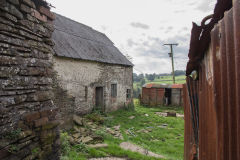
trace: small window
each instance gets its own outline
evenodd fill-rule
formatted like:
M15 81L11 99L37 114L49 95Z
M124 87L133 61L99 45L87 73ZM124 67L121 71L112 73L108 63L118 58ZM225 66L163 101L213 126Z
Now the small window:
M89 87L85 86L85 101L87 101L88 95L88 88Z
M116 98L117 96L117 84L111 84L111 97Z
M131 98L131 89L127 89L126 98L129 98L127 99Z

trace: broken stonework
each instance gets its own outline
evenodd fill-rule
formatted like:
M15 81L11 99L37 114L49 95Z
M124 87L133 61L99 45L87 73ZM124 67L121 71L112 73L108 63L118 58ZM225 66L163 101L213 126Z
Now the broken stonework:
M35 4L36 0L1 0L0 3L0 159L3 160L37 159L42 160L59 159L59 132L58 128L59 122L56 118L58 110L53 103L52 81L53 71L52 67L53 45L51 38L53 27L51 23L53 19L53 15L50 11L45 2ZM39 12L39 8L50 14L49 18L47 14L41 14L37 16L32 13ZM42 21L38 16L44 16L46 21Z

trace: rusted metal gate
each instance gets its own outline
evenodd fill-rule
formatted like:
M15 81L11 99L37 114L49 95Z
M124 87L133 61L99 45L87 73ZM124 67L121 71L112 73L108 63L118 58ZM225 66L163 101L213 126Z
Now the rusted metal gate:
M217 3L212 20L212 27L206 26L205 30L210 30L209 38L206 32L201 32L202 37L206 36L204 40L197 44L193 44L194 39L194 35L192 35L189 57L189 62L187 68L187 75L191 75L192 71L196 70L198 74L198 78L194 81L192 77L188 77L189 83L188 87L193 88L196 83L196 93L198 100L199 112L197 117L192 113L190 100L193 99L192 94L189 94L189 90L185 84L184 89L184 101L185 121L184 160L190 160L194 159L194 155L196 155L195 159L204 160L240 160L240 0L226 1L228 0L222 0ZM199 123L197 130L197 143L194 138L195 134L194 129L195 124L193 118L197 118ZM203 50L205 46L207 50Z

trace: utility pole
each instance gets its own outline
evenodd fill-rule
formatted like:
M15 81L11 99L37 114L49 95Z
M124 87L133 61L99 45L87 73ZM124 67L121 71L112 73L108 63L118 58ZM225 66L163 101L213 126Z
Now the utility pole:
M179 44L175 43L170 43L172 44L163 44L166 45L170 46L171 52L169 53L169 57L171 57L172 63L172 70L173 82L175 85L175 77L174 64L174 57L173 48L174 44L176 46Z

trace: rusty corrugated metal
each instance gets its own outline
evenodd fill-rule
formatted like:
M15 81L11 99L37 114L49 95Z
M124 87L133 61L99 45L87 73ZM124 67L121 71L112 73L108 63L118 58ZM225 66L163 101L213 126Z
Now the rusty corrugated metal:
M210 41L211 41L211 37L210 33L216 23L224 16L224 12L232 8L232 0L218 0L214 10L214 14L212 15L210 15L203 19L203 20L200 27L195 23L193 23L193 28L192 28L190 45L189 54L188 53L189 60L187 64L186 75L190 75L193 70L199 70L201 60L203 59L205 53L209 47ZM211 18L210 22L206 26L205 22L210 18Z
M182 98L182 85L174 85L172 89L171 86L172 85L155 85L150 84L152 85L144 85L142 88L141 100L141 104L146 105L153 106L166 105L182 106L183 101ZM165 95L166 94L169 92L165 90L171 90L170 95L170 97ZM167 105L166 103L166 97L170 99L171 102L168 101ZM151 87L151 88L148 87L152 86Z
M234 23L233 21L234 28L234 32L235 56L236 78L236 93L237 113L237 126L240 126L240 97L240 76L240 26L240 1L238 0L233 0L233 15ZM240 159L240 136L239 138L240 132L240 127L238 127L237 130L238 138L237 140L238 144L237 142L238 159Z
M240 160L240 78L240 0L233 0L233 8L224 13L224 17L220 20L218 22L211 31L211 41L207 52L203 53L204 55L203 59L199 59L198 74L199 78L196 82L198 86L199 111L198 146L198 159L203 160ZM194 136L193 128L191 118L189 99L187 92L186 86L184 86L184 101L185 123L184 160L193 160L193 153L192 151L194 147L193 143L197 144L192 140ZM194 83L190 83L190 87L193 87Z
M234 31L233 24L233 10L229 10L225 15L224 19L225 25L226 43L227 63L227 69L228 69L227 73L227 77L229 77L228 82L227 80L228 91L227 89L228 95L228 112L229 138L229 154L229 159L237 159L237 137L238 139L237 131L237 127L236 110L237 112L236 103L236 91L235 62L234 42L234 38L233 29Z
M142 89L142 93L141 102L142 104L152 106L163 105L164 103L164 97L165 89L163 88L149 88L143 87Z
M171 88L175 88L178 89L176 88L182 89L183 88L183 84L173 84L172 83Z
M194 137L191 123L190 110L188 98L187 91L187 87L185 84L183 87L183 94L184 110L184 121L185 119L184 128L185 128L184 132L185 136L184 141L184 160L188 160L187 158L191 157L193 160L194 140L193 136Z

